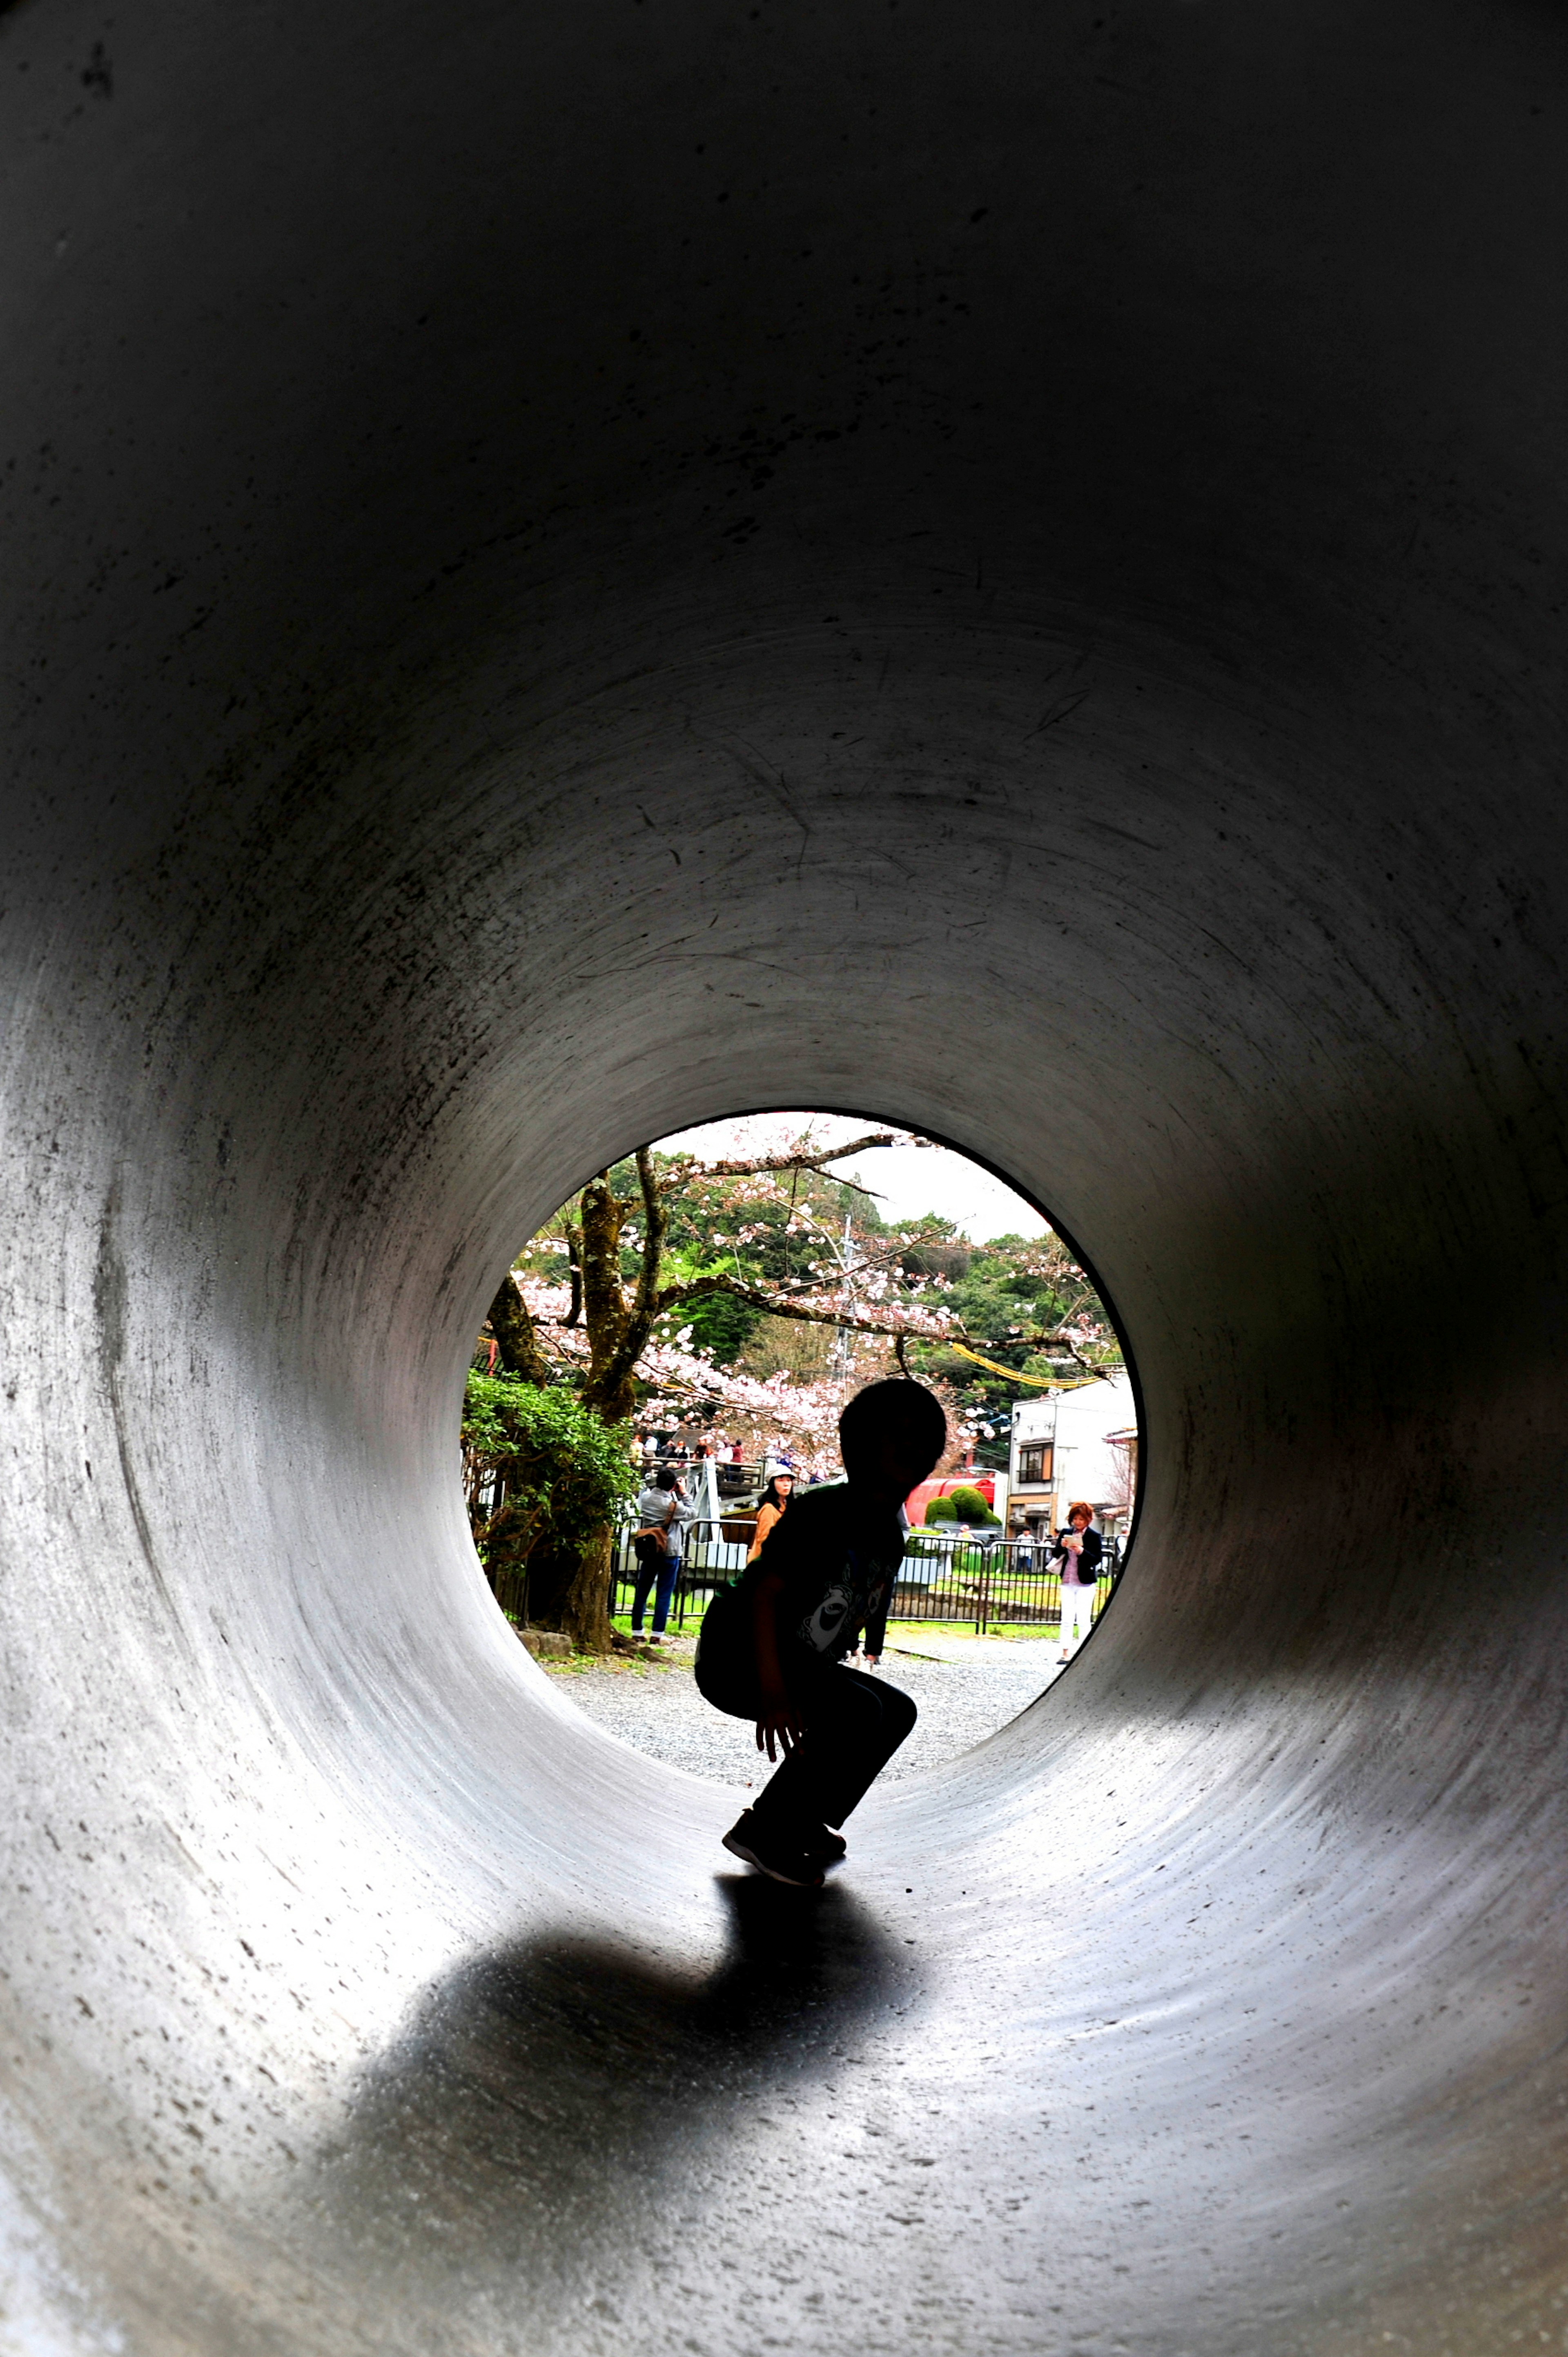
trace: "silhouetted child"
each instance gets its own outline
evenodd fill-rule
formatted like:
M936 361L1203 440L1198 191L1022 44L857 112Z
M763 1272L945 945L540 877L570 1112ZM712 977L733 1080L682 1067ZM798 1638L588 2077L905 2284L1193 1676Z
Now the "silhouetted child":
M757 1748L783 1764L723 1840L730 1852L781 1882L815 1888L847 1847L837 1830L914 1726L917 1707L906 1694L843 1663L865 1630L867 1659L879 1657L905 1541L899 1512L911 1491L933 1470L947 1444L946 1418L934 1394L915 1382L890 1379L866 1386L844 1407L838 1432L845 1480L798 1495L739 1579L717 1594L704 1617L694 1669L699 1690L719 1710L756 1722Z

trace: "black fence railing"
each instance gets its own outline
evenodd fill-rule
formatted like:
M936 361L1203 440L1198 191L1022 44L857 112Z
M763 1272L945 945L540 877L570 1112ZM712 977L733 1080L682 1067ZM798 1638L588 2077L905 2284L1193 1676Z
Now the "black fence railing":
M1028 1541L985 1541L976 1534L939 1535L923 1528L911 1534L888 1617L892 1622L943 1622L969 1624L980 1634L991 1628L1020 1629L1060 1624L1060 1569L1050 1567L1045 1547ZM751 1536L750 1520L694 1521L685 1527L681 1569L671 1605L671 1623L683 1630L690 1620L699 1623L713 1593L743 1570ZM630 1614L637 1570L631 1523L619 1531L612 1559L612 1614ZM1092 1610L1097 1620L1113 1590L1122 1566L1118 1543L1108 1539Z

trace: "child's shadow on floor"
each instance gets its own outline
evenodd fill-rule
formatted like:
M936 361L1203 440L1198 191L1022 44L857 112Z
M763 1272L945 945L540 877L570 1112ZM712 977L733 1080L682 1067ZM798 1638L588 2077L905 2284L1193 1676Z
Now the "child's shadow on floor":
M770 2108L833 2079L859 2027L908 2003L915 1968L843 1889L805 1895L757 1878L721 1877L718 1884L731 1913L731 1949L715 1973L686 1975L608 1941L544 1936L481 1956L431 1989L408 2032L373 2070L341 2136L314 2158L306 2200L318 2224L333 2218L380 2267L437 2246L443 2262L532 2274L567 2231L572 2241L614 2227L632 2203L769 2121Z

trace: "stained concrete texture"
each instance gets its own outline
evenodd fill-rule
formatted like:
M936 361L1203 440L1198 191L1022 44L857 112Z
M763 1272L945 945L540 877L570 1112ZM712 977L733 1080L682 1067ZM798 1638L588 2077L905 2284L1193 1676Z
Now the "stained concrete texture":
M1306 2357L1391 2345L1462 2357L1563 2342L1565 2289L1563 991L1564 37L1552 12L1511 0L1104 7L692 0L143 7L32 0L0 17L5 628L4 1591L7 2346L145 2357L763 2350ZM847 1106L929 1127L1038 1196L1079 1243L1123 1317L1148 1414L1143 1523L1114 1612L1047 1699L962 1763L866 1804L853 1879L805 1907L725 1871L724 1792L632 1756L571 1713L497 1618L466 1536L453 1435L468 1344L515 1240L611 1155L702 1117L774 1103Z

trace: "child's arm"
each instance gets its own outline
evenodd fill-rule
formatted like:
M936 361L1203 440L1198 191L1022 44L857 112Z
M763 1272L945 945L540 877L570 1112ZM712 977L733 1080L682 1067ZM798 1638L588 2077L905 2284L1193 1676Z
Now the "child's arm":
M770 1762L776 1759L775 1739L786 1755L805 1732L787 1694L779 1658L777 1630L777 1604L785 1585L779 1572L765 1573L753 1590L753 1631L761 1711L757 1723L756 1738L758 1750L765 1749Z

